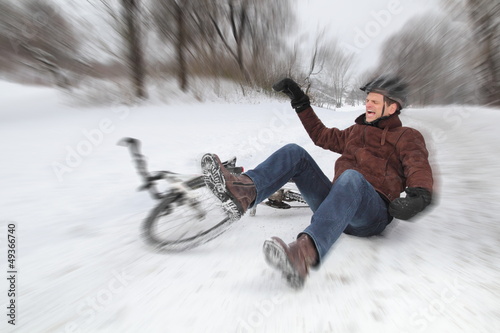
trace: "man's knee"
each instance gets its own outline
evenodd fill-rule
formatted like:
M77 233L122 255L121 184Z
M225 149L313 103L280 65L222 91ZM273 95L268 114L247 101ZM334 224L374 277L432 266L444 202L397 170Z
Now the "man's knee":
M347 169L341 174L337 180L337 182L339 182L342 184L359 183L365 181L365 179L363 175L357 171L352 169Z
M367 183L366 179L362 174L357 171L352 169L348 169L343 172L335 182L336 186L340 186L344 188L348 191L355 191L359 190L364 187Z
M281 148L290 151L297 151L299 152L304 151L304 148L303 148L297 144L293 143L289 143Z
M293 156L298 156L302 157L305 153L307 154L306 150L302 147L297 144L293 143L291 143L282 147L281 150L285 151L289 154Z

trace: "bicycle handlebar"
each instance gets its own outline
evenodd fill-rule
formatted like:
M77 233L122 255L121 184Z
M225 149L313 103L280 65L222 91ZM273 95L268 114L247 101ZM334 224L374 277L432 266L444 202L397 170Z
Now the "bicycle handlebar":
M161 179L165 178L165 174L171 173L166 171L157 173L153 175L149 172L147 168L147 164L143 154L141 152L141 142L134 138L127 137L122 139L118 143L118 145L128 147L138 173L141 177L144 184L139 187L139 190L148 190L152 196L156 199L160 199L163 197L160 192L156 188L154 182Z

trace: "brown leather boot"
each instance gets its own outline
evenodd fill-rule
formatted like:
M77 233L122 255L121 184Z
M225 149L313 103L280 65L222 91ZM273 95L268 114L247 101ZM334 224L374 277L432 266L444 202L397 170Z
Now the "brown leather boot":
M281 271L283 276L291 287L295 289L299 289L303 287L306 278L309 272L309 267L315 266L318 263L319 259L317 251L313 241L309 235L305 234L301 234L296 241L288 245L286 245L284 241L277 237L273 237L269 240L265 241L263 249L267 263L273 267Z
M252 180L247 175L237 175L229 172L222 164L218 156L214 154L205 154L202 158L201 164L204 176L205 185L221 200L223 208L232 220L237 220L245 213L250 205L255 201L256 195L256 189Z

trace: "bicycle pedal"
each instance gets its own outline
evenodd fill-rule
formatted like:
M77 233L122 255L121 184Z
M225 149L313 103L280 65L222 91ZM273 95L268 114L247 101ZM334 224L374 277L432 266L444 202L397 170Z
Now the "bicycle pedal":
M291 207L290 205L281 201L269 200L268 200L264 203L267 205L273 208L282 209L290 209Z

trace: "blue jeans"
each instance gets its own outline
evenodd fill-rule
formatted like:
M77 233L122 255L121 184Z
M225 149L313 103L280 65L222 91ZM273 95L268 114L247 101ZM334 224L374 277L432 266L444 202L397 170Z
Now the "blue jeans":
M371 184L366 181L363 175L354 170L345 170L333 184L323 172L309 154L301 147L295 144L288 144L275 152L253 170L249 170L245 174L251 178L255 184L257 192L257 196L253 205L260 203L284 185L291 179L295 182L299 190L313 212L311 223L301 234L308 234L314 242L321 262L335 242L343 232L356 236L365 237L380 234L391 221L387 204L375 190Z

